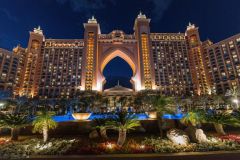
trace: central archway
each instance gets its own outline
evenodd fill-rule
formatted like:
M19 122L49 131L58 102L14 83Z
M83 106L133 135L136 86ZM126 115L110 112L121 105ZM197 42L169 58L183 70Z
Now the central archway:
M108 89L114 87L119 84L120 85L124 87L132 89L133 87L132 82L131 84L131 79L133 75L133 71L129 64L123 59L117 56L107 63L103 70L103 74L105 78L106 82L103 87L103 90Z
M109 48L109 49L97 56L99 57L98 61L98 65L99 67L98 70L97 79L97 84L98 90L99 90L103 91L103 87L106 81L106 80L103 74L103 71L107 64L112 60L117 57L119 57L125 61L131 67L133 74L132 78L131 78L130 82L132 85L133 90L135 90L137 85L141 84L140 83L139 77L138 70L138 61L136 55L127 49L125 48Z
M116 50L110 54L106 56L101 65L101 73L103 73L103 71L107 64L113 59L117 57L119 57L126 61L130 66L132 68L133 74L134 76L136 73L136 67L132 59L127 55L123 52L119 50Z

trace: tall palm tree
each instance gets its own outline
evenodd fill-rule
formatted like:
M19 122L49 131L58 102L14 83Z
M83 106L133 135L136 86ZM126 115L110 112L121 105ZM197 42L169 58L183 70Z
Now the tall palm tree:
M198 101L200 105L201 106L202 106L205 111L207 108L207 104L209 103L209 99L208 96L207 96L201 95L203 96L198 97Z
M30 116L37 114L36 113L40 102L39 98L35 97L30 99L29 98L29 102L30 110L29 108Z
M102 99L102 104L106 107L110 106L109 105L109 99L110 98L106 97Z
M122 108L125 107L125 106L127 102L127 97L123 96L121 96L118 101L121 105Z
M139 121L135 119L133 115L126 113L128 112L118 112L116 118L111 121L106 122L106 125L110 128L116 130L118 130L119 134L117 144L118 146L122 146L124 143L126 139L126 135L128 130L133 130L137 127L141 125Z
M174 101L172 97L159 96L155 96L155 99L153 105L157 112L158 116L158 123L160 131L160 134L162 138L163 136L163 131L162 126L163 120L162 118L165 113L173 113L175 108L173 107L175 106Z
M6 103L6 107L9 108L11 108L13 114L17 114L21 112L26 112L26 109L27 111L29 106L28 104L28 100L27 98L23 96L24 97L19 97L15 99L8 99Z
M184 102L185 105L187 110L190 111L192 108L193 102L192 97L189 97L185 99Z
M67 111L68 100L65 98L61 98L58 102L59 110L59 114L65 114L66 109Z
M219 108L220 106L220 104L224 103L224 100L222 95L213 95L212 100L213 100L213 104L217 107Z
M134 98L133 103L135 110L139 110L139 109L143 104L143 97L144 97L141 92L140 92L136 94Z
M0 128L10 128L11 130L11 140L18 140L19 133L19 129L23 127L28 125L29 124L29 120L26 115L20 114L6 114L0 113Z
M240 95L240 88L238 87L233 87L233 88L227 91L226 95L228 96L239 97Z
M240 96L240 88L238 87L233 87L233 88L227 91L226 96L231 96L233 100L234 101L236 101L233 103L235 103L237 108L239 108L239 103L240 102L234 100L239 100L238 99Z
M115 96L111 99L113 99L113 102L114 106L112 107L116 107L117 106L117 102L115 101L117 101L117 97Z
M43 134L43 139L44 143L47 142L48 138L48 131L51 129L55 129L57 127L57 123L52 119L52 117L54 114L54 113L46 111L45 109L44 111L42 111L38 113L36 118L33 122L32 125L33 123L34 129L33 127L33 132L38 132Z

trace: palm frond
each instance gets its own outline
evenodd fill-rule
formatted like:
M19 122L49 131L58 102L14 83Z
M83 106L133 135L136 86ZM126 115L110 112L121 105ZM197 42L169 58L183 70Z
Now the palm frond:
M29 124L30 122L27 116L22 114L8 114L0 113L0 127L3 128L10 128L23 127Z
M34 127L33 130L33 132L37 132L42 133L44 127L47 127L49 129L55 129L57 127L57 123L52 119L53 112L41 111L43 112L38 112L38 114L34 121L32 123Z

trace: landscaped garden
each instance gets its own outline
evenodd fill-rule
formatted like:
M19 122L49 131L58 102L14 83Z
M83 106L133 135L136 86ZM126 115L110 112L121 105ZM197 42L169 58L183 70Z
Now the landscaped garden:
M229 151L240 150L240 112L238 104L238 99L240 96L240 91L236 88L225 95L216 95L185 97L172 97L162 96L157 92L150 91L140 92L136 95L131 97L119 97L112 99L114 107L110 106L109 98L94 92L86 92L82 93L77 97L70 99L46 100L41 100L37 98L29 99L25 97L20 97L15 99L1 98L0 127L1 125L0 140L0 157L6 159L23 158L40 155L77 155L143 153L166 153L189 152L224 151Z

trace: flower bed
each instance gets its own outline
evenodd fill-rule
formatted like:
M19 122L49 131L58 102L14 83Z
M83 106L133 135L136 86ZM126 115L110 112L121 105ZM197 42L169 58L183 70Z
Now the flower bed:
M145 140L138 139L136 142L136 138L127 140L123 147L116 146L116 141L100 142L92 141L88 140L74 139L64 139L57 138L50 139L48 143L43 144L41 139L36 138L23 141L11 142L10 140L9 142L1 141L3 145L0 145L0 157L6 159L19 159L28 157L34 155L71 155L94 154L107 154L138 153L165 153L188 152L195 152L218 151L222 150L226 151L235 150L240 150L240 143L235 142L231 140L210 137L208 142L200 144L195 143L191 143L186 146L177 145L173 144L170 140L158 138L145 138Z
M96 143L91 144L86 146L80 147L75 151L73 151L73 154L115 154L120 153L118 154L125 153L133 153L131 154L138 153L151 153L153 152L152 147L147 146L143 144L139 143L132 139L131 139L126 142L126 144L122 146L124 147L120 147L116 145L116 142L112 142Z
M10 142L4 145L0 146L0 157L4 158L5 159L19 159L28 157L31 155L60 155L67 154L67 153L74 144L77 143L77 140L73 139L67 140L69 139L52 139L47 143L42 143L42 140L38 139L29 139L31 140L27 140L20 142L21 141L14 142Z
M227 135L218 137L223 140L229 140L234 141L240 143L240 136L238 135L231 134Z

